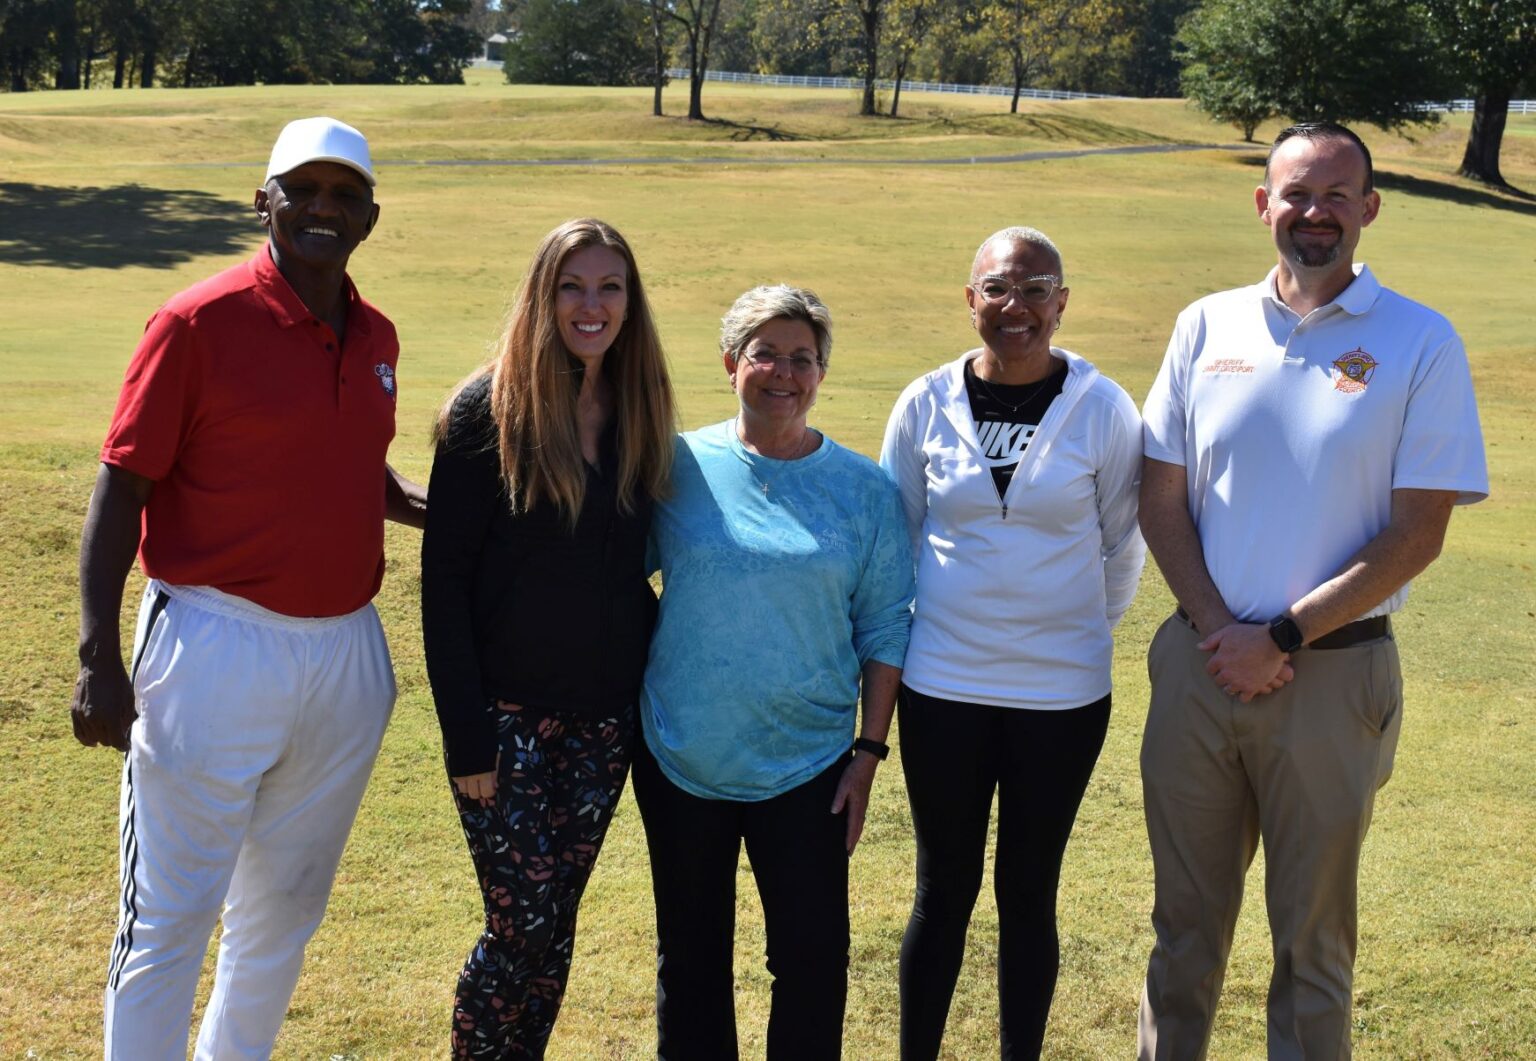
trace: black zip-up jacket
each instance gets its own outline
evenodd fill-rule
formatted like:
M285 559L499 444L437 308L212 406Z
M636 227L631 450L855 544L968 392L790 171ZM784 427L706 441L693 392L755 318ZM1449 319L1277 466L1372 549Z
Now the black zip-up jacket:
M585 500L574 531L555 505L544 503L515 516L502 480L486 377L469 385L456 401L449 430L437 447L430 479L428 513L422 549L422 622L427 667L452 777L493 771L498 748L491 699L590 718L612 718L637 701L657 606L644 569L652 501L641 493L629 515L618 511L616 500L616 430L610 427L601 444L601 470L588 467Z

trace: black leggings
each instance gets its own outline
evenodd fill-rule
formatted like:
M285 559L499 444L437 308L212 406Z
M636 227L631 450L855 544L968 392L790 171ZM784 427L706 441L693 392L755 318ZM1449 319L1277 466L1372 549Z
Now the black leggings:
M999 921L998 968L1001 1050L1003 1059L1039 1057L1059 966L1056 899L1061 863L1076 813L1105 739L1110 711L1110 696L1080 708L1057 711L1016 709L956 702L929 697L902 686L899 718L901 755L917 840L916 898L903 941L900 960L901 1056L905 1061L927 1061L937 1056L963 956L967 927L982 881L993 792L999 800L994 883Z

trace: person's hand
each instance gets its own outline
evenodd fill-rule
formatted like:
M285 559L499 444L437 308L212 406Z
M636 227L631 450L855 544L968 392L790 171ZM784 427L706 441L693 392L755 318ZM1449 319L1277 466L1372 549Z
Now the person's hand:
M831 808L831 813L836 814L846 812L847 817L845 842L847 853L852 854L862 834L872 783L879 760L869 752L856 752L842 773Z
M127 752L129 744L129 730L137 716L134 693L131 682L120 658L114 652L99 662L82 663L72 695L71 712L74 735L79 742L88 747L105 746Z
M495 798L497 773L494 769L484 773L452 777L452 782L456 790L466 798L477 801L483 805L489 804Z
M1233 623L1218 630L1198 644L1197 648L1212 653L1205 668L1223 692L1238 696L1242 703L1251 702L1254 697L1275 691L1295 677L1289 655L1280 651L1264 625L1249 623Z

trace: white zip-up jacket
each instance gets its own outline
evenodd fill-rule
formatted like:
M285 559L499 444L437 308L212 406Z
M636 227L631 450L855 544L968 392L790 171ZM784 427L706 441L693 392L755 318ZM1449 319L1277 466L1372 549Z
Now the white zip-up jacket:
M1052 355L1069 365L1062 392L1049 406L1001 498L985 461L966 390L963 365L980 353L974 350L912 382L899 397L888 422L880 462L899 486L914 550L917 586L913 625L903 672L903 683L928 696L977 704L1048 710L1084 707L1111 692L1112 628L1134 599L1146 552L1136 521L1143 434L1138 410L1124 390L1075 353L1052 347Z

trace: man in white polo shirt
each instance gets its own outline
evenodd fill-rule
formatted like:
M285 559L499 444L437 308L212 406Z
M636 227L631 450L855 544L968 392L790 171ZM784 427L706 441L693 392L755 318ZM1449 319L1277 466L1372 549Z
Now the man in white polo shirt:
M1329 122L1289 127L1276 140L1254 200L1279 252L1277 266L1261 284L1201 298L1181 314L1144 410L1145 450L1140 519L1147 543L1181 607L1153 639L1149 659L1152 694L1141 760L1148 830L1155 867L1154 943L1141 1004L1138 1050L1142 1058L1201 1058L1206 1050L1248 868L1261 837L1266 851L1266 900L1276 956L1267 1005L1269 1057L1349 1057L1358 862L1376 791L1389 777L1401 722L1402 680L1388 616L1405 602L1408 582L1437 557L1453 506L1482 500L1489 490L1481 435L1464 346L1444 317L1384 288L1353 256L1359 237L1380 209L1367 148L1351 131Z

